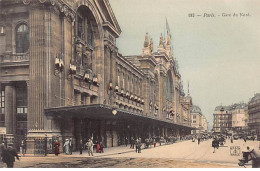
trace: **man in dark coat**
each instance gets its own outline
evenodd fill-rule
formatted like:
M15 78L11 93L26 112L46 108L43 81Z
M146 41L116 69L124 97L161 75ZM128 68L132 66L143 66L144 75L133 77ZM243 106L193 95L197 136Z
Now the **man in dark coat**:
M80 152L80 155L82 155L82 150L83 152L84 145L82 140L80 140L79 148Z
M4 143L1 143L0 146L0 163L2 160L2 155L5 148L5 147Z
M102 142L100 142L100 149L101 153L104 153L104 149L103 151L104 147L104 146Z
M131 149L135 149L134 148L135 141L133 137L131 137L130 142L131 145L130 146Z
M15 150L15 149L12 148L12 146L8 146L8 147L6 150L5 148L2 154L2 160L5 164L6 162L7 168L13 168L15 160L15 156L19 161L19 157Z
M69 141L69 151L70 155L72 155L73 145L72 138L70 138Z

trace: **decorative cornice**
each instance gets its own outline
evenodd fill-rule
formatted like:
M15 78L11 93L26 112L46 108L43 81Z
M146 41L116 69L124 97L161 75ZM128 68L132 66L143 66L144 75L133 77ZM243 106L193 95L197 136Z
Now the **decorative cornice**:
M30 5L39 3L40 4L46 6L51 6L56 10L62 14L71 22L75 21L75 17L76 15L74 11L66 4L60 0L33 0L35 1L31 0L22 0L24 5Z

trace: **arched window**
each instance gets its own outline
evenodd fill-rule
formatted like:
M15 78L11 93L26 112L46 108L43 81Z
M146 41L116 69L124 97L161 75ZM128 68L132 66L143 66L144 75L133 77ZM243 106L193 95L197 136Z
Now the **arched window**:
M27 25L25 24L21 24L17 26L16 31L16 53L26 53L29 49L29 29Z
M89 45L93 46L94 44L94 37L92 25L90 17L88 14L88 9L83 6L80 6L77 12L77 20L76 24L77 28L77 36L81 39L89 44Z

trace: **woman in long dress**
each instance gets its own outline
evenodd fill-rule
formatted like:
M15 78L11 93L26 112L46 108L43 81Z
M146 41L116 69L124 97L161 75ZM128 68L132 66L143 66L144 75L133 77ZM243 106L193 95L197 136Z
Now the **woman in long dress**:
M65 143L64 144L65 150L65 154L69 155L70 154L69 147L69 143L70 145L69 140L70 139L66 139Z
M57 157L59 153L59 151L60 144L57 139L54 144L55 154Z
M96 153L100 153L101 152L100 149L100 145L97 141L96 146Z

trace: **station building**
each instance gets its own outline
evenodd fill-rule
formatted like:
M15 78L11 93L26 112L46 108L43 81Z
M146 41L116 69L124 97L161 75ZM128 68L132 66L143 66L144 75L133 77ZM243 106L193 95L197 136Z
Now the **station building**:
M73 139L73 148L77 149L80 139L84 142L90 137L95 141L102 141L106 147L113 147L123 144L132 137L140 137L145 138L154 137L181 136L190 134L192 129L191 124L190 111L192 104L191 96L185 96L181 79L176 62L172 56L171 42L170 35L160 37L160 43L156 52L153 48L153 43L149 38L148 34L144 35L144 44L142 56L124 56L117 51L116 40L122 33L108 0L18 0L14 1L2 0L0 4L0 100L0 126L6 142L14 144L18 149L22 140L26 140L27 153L35 153L37 149L37 139L48 139L50 149L53 142L57 138L62 144L68 137Z

